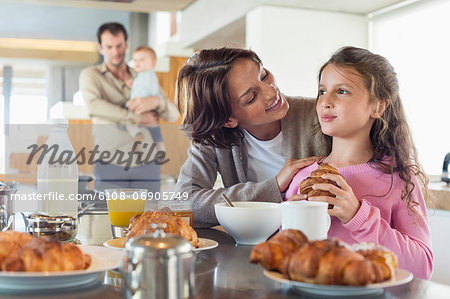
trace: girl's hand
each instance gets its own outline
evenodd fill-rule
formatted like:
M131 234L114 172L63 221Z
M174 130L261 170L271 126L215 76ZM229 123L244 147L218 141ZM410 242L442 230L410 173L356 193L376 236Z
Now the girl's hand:
M295 194L291 196L287 201L296 201L307 200L307 194Z
M313 185L313 189L318 189L328 191L336 195L336 198L326 196L322 196L312 197L308 199L311 201L322 201L334 205L334 208L328 210L330 216L335 216L341 220L341 222L346 223L351 220L360 208L360 203L354 194L352 189L345 180L342 176L334 174L324 174L321 178L332 180L336 182L339 187L337 187L331 184L317 184Z
M294 159L290 158L276 176L276 178L280 192L284 192L286 190L295 174L301 169L312 164L323 157L311 156L313 157L309 157L300 159Z
M150 97L146 97L140 98L138 97L134 98L127 102L128 109L134 113L137 114L142 114L142 113L157 109L159 105L159 97L157 96L148 96Z

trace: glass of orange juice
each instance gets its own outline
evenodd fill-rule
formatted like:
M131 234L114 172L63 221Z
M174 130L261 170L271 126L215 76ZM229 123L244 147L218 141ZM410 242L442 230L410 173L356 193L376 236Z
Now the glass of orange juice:
M131 219L134 215L143 213L145 208L145 201L147 193L147 189L105 189L105 193L111 225L112 234L113 238L118 238L125 237Z

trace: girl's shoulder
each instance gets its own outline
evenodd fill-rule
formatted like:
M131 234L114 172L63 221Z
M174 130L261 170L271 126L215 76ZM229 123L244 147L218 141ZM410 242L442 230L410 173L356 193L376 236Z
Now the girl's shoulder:
M310 173L311 172L317 169L319 164L317 163L319 162L314 162L314 163L301 169L300 171L305 172L303 173L308 173L308 177Z
M318 163L316 162L299 170L295 176L294 177L293 181L294 181L298 184L304 179L310 176L311 172L317 169L318 167Z
M406 183L400 176L399 172L395 171L391 172L388 169L391 158L386 156L379 161L373 162L373 161L358 165L354 165L346 167L340 168L338 170L344 177L363 176L368 180L373 180L373 182L392 184L395 186L402 186ZM415 183L417 182L417 178L415 173L411 171L410 173L412 182Z

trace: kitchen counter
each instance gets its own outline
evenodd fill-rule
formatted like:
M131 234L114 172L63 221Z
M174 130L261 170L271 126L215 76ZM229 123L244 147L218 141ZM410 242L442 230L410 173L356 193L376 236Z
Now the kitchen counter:
M207 299L214 298L269 298L273 299L284 298L314 298L295 292L288 285L273 281L263 275L263 268L259 265L249 264L248 259L252 246L236 245L231 236L224 232L212 229L197 229L199 237L216 240L220 244L217 248L198 252L195 268L195 298ZM15 292L14 298L65 298L69 299L76 298L106 298L110 299L123 298L120 286L122 282L115 272L109 271L106 275L102 276L102 282L89 287L83 286L77 288L65 289L61 291L53 291L26 293ZM450 286L414 278L410 283L394 287L386 288L382 294L369 298L406 298L429 299L447 298L450 291ZM0 290L0 298L11 298L12 294Z
M431 196L433 203L434 207L432 208L443 210L449 210L450 212L450 185L449 185L444 182L437 180L430 180L429 187L431 192Z

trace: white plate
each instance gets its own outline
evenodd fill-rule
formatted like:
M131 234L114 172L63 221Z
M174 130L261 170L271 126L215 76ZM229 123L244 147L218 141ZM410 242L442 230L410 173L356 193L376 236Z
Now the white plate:
M273 280L291 285L296 290L305 293L317 295L338 296L349 296L364 295L382 293L383 288L406 284L412 280L413 276L409 271L397 268L395 271L395 277L385 282L371 284L364 286L354 286L332 285L323 285L301 282L290 280L282 274L278 272L265 270L263 275Z
M99 274L109 269L118 268L121 260L124 256L123 252L99 246L92 246L80 245L80 249L86 254L90 255L92 259L90 267L86 270L51 272L4 272L0 271L0 289L7 290L41 290L58 289L84 285L93 283L99 278Z
M193 249L194 252L199 251L205 250L212 249L218 246L218 242L214 240L203 238L199 238L199 247ZM112 239L105 242L102 244L106 247L116 249L123 249L128 239L126 238L115 238L117 239Z
M218 246L218 242L214 240L205 238L199 238L199 247L195 248L193 248L193 251L200 251L212 249L217 247Z

